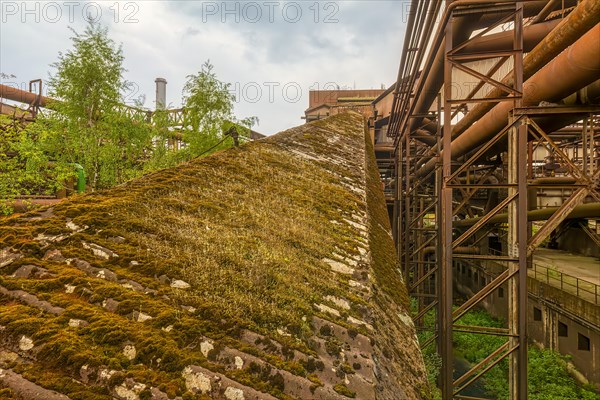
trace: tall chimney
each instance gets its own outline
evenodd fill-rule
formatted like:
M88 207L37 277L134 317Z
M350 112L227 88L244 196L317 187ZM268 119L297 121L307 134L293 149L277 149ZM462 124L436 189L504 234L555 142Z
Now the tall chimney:
M156 84L156 109L165 109L166 107L166 87L167 83L166 79L162 78L156 78L155 82Z

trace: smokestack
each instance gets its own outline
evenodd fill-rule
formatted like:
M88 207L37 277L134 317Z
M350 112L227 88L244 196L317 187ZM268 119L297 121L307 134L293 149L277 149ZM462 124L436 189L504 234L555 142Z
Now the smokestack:
M166 87L167 83L166 79L162 78L156 78L155 82L156 84L156 109L165 109L166 107Z

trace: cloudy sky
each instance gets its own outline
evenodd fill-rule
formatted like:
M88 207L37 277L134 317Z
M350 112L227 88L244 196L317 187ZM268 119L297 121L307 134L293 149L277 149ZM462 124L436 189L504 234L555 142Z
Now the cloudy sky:
M231 83L236 99L235 110L238 117L256 116L260 119L256 131L271 134L302 123L301 117L308 104L308 90L334 88L378 88L391 85L397 73L407 16L408 1L395 0L375 1L169 1L85 1L27 2L1 0L0 32L0 72L17 76L3 80L5 84L16 84L25 88L29 80L39 78L46 80L59 53L70 48L71 27L80 32L84 30L86 14L109 27L109 35L116 42L122 45L125 57L126 79L135 83L135 91L126 95L128 102L140 95L146 95L145 107L154 108L154 78L161 77L167 78L167 101L171 107L180 107L181 93L187 75L198 72L205 60L210 60L219 79Z

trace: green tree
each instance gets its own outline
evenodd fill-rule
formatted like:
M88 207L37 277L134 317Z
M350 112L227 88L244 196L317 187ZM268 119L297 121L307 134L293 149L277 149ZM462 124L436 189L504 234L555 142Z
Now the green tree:
M80 163L87 173L89 186L93 189L107 188L139 175L142 170L141 165L152 145L153 129L143 120L137 120L124 113L122 94L131 86L123 77L123 51L108 36L107 29L90 21L83 34L73 33L71 49L64 53L60 53L58 61L52 65L57 72L49 78L50 97L58 100L49 105L51 112L40 118L29 131L28 139L37 143L34 147L62 170L74 171L73 166Z
M230 91L230 84L219 80L213 70L214 66L207 60L202 66L200 71L196 74L189 75L183 90L184 116L183 137L188 146L186 150L188 157L196 157L203 154L223 140L223 145L217 146L214 150L230 146L230 142L224 142L223 133L234 125L241 136L249 136L249 128L258 121L254 116L240 120L236 119L233 112L235 97Z

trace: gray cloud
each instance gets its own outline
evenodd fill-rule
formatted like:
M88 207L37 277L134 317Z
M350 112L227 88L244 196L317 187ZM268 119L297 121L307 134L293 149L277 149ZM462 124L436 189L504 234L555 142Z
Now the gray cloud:
M254 23L250 2L228 2L229 11L239 6L238 15L224 13L223 2L178 1L120 2L115 9L112 2L94 3L101 5L102 23L109 26L109 34L118 43L122 43L125 56L126 78L138 85L136 94L146 94L146 107L153 107L154 79L159 76L168 80L168 102L174 106L180 106L182 89L187 75L197 72L205 60L210 59L219 78L232 84L233 92L237 95L236 112L240 117L255 115L261 120L257 130L270 134L301 123L300 117L307 106L309 89L323 88L328 82L342 87L377 88L383 83L389 85L395 79L404 32L406 1L387 1L289 2L268 3L275 9L271 21L264 1L253 2L262 8L263 16ZM9 15L0 25L0 72L16 74L18 82L24 85L31 79L48 77L49 65L56 60L59 52L69 48L72 34L66 26L72 26L81 32L85 24L81 14L70 22L66 17L54 22L44 21L43 15L38 23L30 17L23 22L21 14ZM295 22L292 11L300 5L303 16ZM338 22L325 23L326 16ZM41 2L40 12L47 3ZM260 96L254 97L258 87ZM285 7L288 15L281 13ZM246 6L246 14L241 13Z

